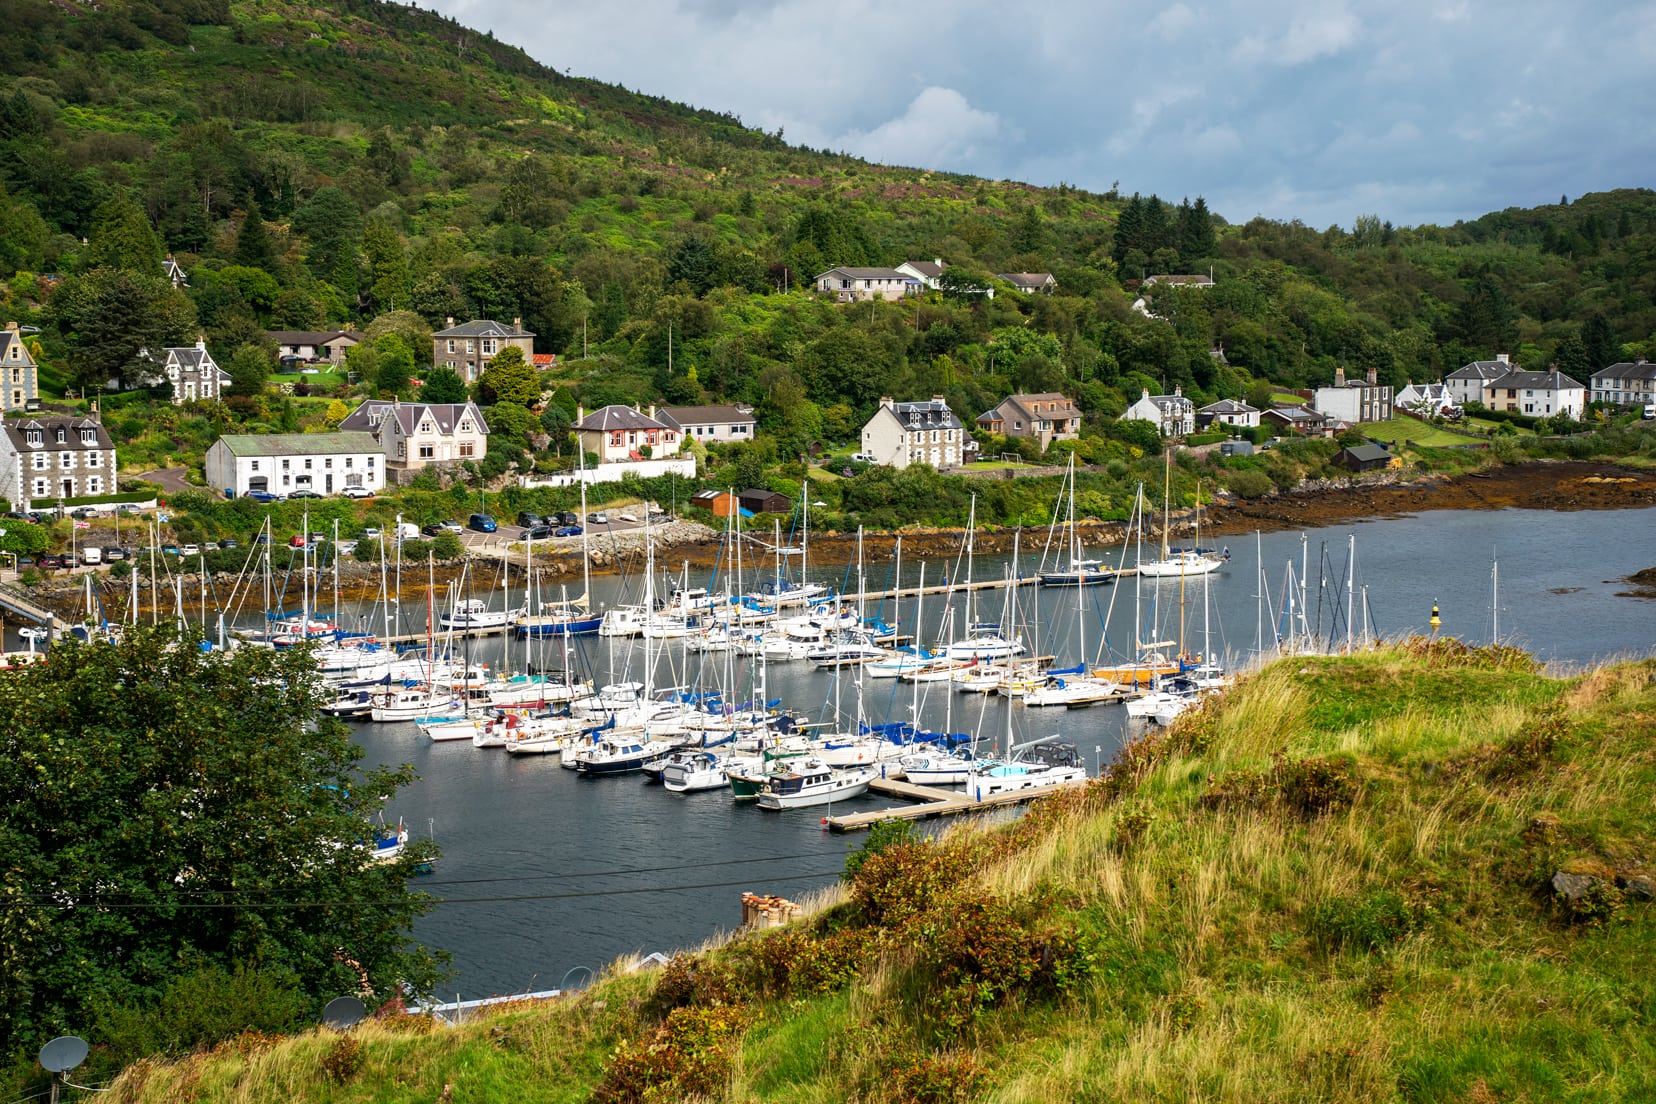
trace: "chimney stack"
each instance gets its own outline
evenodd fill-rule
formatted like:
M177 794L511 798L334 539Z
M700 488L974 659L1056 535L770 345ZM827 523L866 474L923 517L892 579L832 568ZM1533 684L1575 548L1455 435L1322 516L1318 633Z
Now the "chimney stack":
M577 403L577 415L576 422L579 423L585 419L584 403Z
M522 320L521 315L513 318L513 327L515 331L521 331L522 327Z
M1346 384L1346 379L1344 365L1336 367L1334 381L1334 387L1344 387Z
M455 325L455 320L453 316L447 316L446 319L445 328L451 328Z
M1366 377L1366 381L1369 386L1378 386L1377 375L1377 368L1371 367L1367 370Z
M1503 352L1497 354L1496 357L1497 362L1501 364L1509 364L1510 362L1508 353Z

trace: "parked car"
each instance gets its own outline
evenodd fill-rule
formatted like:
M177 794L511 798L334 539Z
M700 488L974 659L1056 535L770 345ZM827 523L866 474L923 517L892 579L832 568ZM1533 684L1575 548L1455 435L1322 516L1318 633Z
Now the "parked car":
M227 550L235 549L239 547L239 542L234 538L224 538L218 542L220 549Z
M619 515L620 520L630 523L637 523L638 519L632 512L624 512Z
M434 537L445 531L445 524L434 522L421 528L420 532L425 535Z
M100 565L103 561L102 549L95 546L82 548L79 552L79 562L86 565Z
M127 559L127 555L126 550L119 546L105 546L102 550L104 561L111 562L121 561Z
M608 524L609 520L607 513L602 511L596 511L588 514L586 522L591 525L604 525Z
M544 520L539 514L529 511L522 511L517 515L516 524L519 526L527 529L542 524Z
M36 566L45 569L57 569L65 567L66 559L62 554L40 554L35 561Z
M852 462L865 463L875 463L875 458L873 454L861 453L854 453L851 458Z
M576 525L581 523L581 518L576 513L566 511L555 514L555 521L561 525ZM548 521L554 520L549 517Z
M348 539L338 541L335 545L335 550L339 556L345 556L354 553L357 547L358 541Z
M164 544L161 549L162 553L166 555L177 556L181 554L178 546L174 544Z
M383 536L381 528L377 526L364 526L360 532L361 539L376 540Z
M497 523L492 516L480 513L473 513L468 520L467 527L475 531L485 533L493 533L497 531Z
M446 520L437 524L440 530L458 534L463 532L464 528L460 523L450 520Z
M257 545L267 545L271 543L270 537L265 532L258 532L253 538L253 543Z
M127 515L136 515L141 513L142 509L137 503L119 503L116 508L116 513Z
M266 504L281 501L283 496L271 492L258 490L251 490L244 496L257 502Z
M299 489L292 492L288 495L288 499L320 499L325 497L322 493L308 489Z
M558 528L553 532L553 536L558 537L569 537L582 535L583 531L582 527L578 525L566 525Z
M290 547L297 548L304 548L307 542L304 534L296 534L290 538L288 543Z
M374 497L374 492L362 486L351 485L344 488L340 493L346 497L356 499L364 499Z
M70 511L70 516L75 519L80 520L89 520L100 515L96 508L89 506L80 506Z
M539 540L548 539L554 535L555 527L545 522L525 528L522 534L524 540Z
M193 543L186 543L180 547L179 552L180 556L185 557L192 557L200 555L202 551L200 545Z

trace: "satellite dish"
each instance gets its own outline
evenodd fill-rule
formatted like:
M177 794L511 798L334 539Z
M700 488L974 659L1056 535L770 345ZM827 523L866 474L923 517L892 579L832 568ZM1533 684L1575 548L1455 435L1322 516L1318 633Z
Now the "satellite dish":
M74 1036L62 1036L51 1040L42 1047L39 1053L39 1061L42 1067L53 1074L64 1073L77 1067L85 1060L89 1052L89 1046L85 1039Z
M570 969L564 976L558 988L563 991L577 991L586 987L591 981L593 977L593 972L590 968L583 966L577 966Z
M366 1007L360 999L352 996L341 996L329 1002L323 1012L323 1024L341 1031L347 1030L362 1020L366 1015Z

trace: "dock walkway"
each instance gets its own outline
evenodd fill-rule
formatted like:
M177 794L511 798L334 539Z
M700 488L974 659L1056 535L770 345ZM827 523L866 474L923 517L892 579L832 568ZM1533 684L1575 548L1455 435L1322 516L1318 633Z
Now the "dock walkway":
M1009 791L979 798L966 791L947 790L898 780L881 778L870 782L870 791L911 799L918 804L891 807L881 810L859 812L824 818L824 824L832 831L843 832L869 828L880 821L889 819L910 820L928 819L940 816L975 812L1023 803L1057 792L1059 788L1051 787Z

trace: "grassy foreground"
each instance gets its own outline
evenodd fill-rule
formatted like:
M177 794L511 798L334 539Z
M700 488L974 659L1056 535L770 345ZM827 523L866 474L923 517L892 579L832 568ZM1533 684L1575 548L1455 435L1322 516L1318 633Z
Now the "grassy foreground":
M1282 659L1176 727L1133 744L1107 779L1035 807L1016 824L993 830L961 825L934 843L879 832L850 883L801 923L681 958L654 975L616 974L567 1003L510 1006L454 1030L406 1017L381 1018L342 1038L324 1031L286 1040L247 1038L183 1060L130 1067L107 1098L113 1101L1059 1101L1604 1101L1656 1099L1656 905L1648 900L1656 777L1656 660L1549 678L1518 652L1419 640L1352 657ZM1575 873L1573 900L1552 889L1556 872Z

